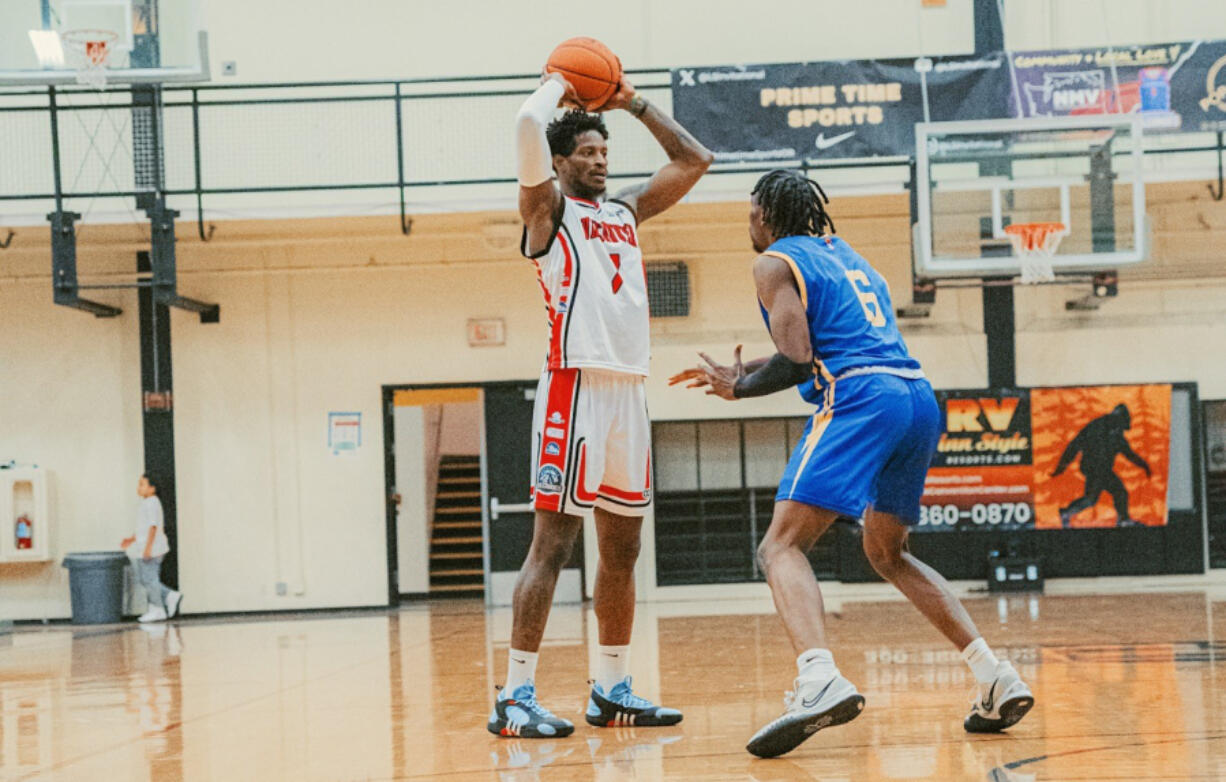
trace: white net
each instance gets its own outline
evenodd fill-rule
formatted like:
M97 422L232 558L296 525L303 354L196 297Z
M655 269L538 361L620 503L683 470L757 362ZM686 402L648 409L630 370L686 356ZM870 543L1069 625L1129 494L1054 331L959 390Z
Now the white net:
M1037 284L1055 281L1053 258L1061 241L1070 231L1063 223L1053 222L1012 224L1004 228L1013 246L1015 255L1020 258L1021 284Z
M95 29L70 30L60 34L67 64L76 71L78 83L97 89L103 89L107 82L107 63L119 35L112 31Z

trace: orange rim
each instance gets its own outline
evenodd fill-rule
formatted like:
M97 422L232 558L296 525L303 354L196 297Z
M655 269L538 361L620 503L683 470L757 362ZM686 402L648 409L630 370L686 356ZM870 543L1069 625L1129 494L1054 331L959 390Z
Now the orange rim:
M1067 227L1062 223L1056 222L1038 222L1034 223L1019 223L1006 226L1004 232L1018 239L1017 243L1020 249L1030 251L1041 249L1050 235L1065 232Z

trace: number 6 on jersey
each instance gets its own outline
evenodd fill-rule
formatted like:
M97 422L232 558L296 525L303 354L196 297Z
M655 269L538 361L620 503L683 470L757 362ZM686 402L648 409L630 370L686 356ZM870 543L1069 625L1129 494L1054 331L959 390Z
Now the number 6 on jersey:
M862 270L853 269L845 271L848 281L856 292L867 319L872 326L880 328L885 326L887 321L877 296L870 290L863 290L860 286L869 286L870 282L866 274Z

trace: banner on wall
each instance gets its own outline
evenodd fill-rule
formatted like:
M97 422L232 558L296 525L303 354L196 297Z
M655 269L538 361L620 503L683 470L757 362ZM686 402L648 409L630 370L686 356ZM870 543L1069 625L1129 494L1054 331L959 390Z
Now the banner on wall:
M1014 52L1012 58L1020 104L1011 96L1009 116L1037 117L1140 112L1148 118L1147 128L1192 131L1226 130L1226 41L1186 41L1138 46L1026 52Z
M981 391L949 391L937 392L943 415L943 430L933 462L927 475L921 509L920 528L945 530L963 527L1010 530L1034 528L1033 466L1030 401L1027 389L988 395Z
M765 162L803 158L835 158L912 155L914 148L914 124L927 120L988 119L1006 115L1009 79L1007 61L1002 53L979 56L842 61L706 68L681 68L672 70L673 115L715 154L717 162ZM927 94L928 114L923 109Z
M993 394L980 391L938 391L943 414L943 434L926 481L919 529L936 531L962 528L1004 530L1108 528L1131 525L1164 526L1167 522L1167 491L1170 447L1171 385L1141 385L1004 390Z
M673 115L714 153L718 162L756 162L913 155L915 123L1023 117L1041 117L1140 111L1147 115L1148 128L1188 131L1226 130L1226 41L1186 41L1142 46L982 54L947 57L844 61L673 69L672 74Z

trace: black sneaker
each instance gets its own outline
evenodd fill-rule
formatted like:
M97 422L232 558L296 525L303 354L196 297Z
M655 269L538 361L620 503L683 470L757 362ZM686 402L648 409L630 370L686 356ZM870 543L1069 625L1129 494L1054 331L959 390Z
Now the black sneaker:
M487 725L488 732L503 737L542 738L563 738L573 733L574 726L570 721L557 717L537 702L534 683L530 681L520 686L508 695L507 690L503 689L496 700Z
M682 721L683 716L680 711L655 705L632 692L632 679L628 675L623 681L613 686L607 696L599 685L593 682L585 718L590 725L601 727L627 726L644 727L669 726L677 724Z

